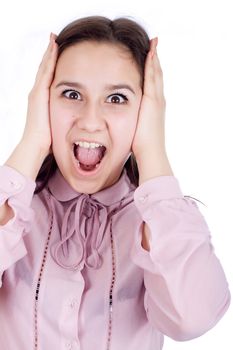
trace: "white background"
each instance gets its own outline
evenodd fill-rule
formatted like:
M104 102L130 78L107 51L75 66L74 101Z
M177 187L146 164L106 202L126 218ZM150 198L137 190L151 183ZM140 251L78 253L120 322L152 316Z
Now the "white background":
M4 163L20 139L25 124L28 94L33 84L39 63L48 44L50 32L58 33L68 23L76 18L88 15L104 15L114 18L120 16L130 16L144 26L151 37L159 36L158 52L164 75L164 83L167 105L166 114L167 150L175 175L179 180L184 194L193 196L205 203L207 207L199 206L205 216L212 233L212 240L217 255L221 261L231 288L233 284L233 277L231 269L233 265L232 252L233 207L232 203L233 193L232 181L233 177L232 156L233 145L232 128L233 109L232 105L233 71L233 26L231 1L221 0L180 0L138 1L134 0L70 1L16 1L4 2L0 10L0 79L0 165ZM192 341L179 343L165 337L164 350L197 350L216 349L233 350L232 332L233 318L232 306L223 319L210 331L203 336Z

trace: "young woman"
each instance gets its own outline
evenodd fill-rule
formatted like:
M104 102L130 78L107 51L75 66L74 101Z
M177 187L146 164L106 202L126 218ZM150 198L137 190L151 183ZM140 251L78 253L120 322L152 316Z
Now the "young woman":
M166 153L164 128L165 108L162 73L156 49L158 38L150 40L144 29L137 23L126 18L111 20L105 17L93 16L76 20L65 27L57 37L53 34L38 71L34 85L29 95L26 125L21 140L8 160L0 168L0 269L2 276L0 292L0 341L2 350L56 349L105 350L158 350L162 349L164 334L176 340L187 340L200 336L214 326L224 314L230 304L230 294L224 272L214 252L208 227L195 202L189 197L184 196L173 173Z

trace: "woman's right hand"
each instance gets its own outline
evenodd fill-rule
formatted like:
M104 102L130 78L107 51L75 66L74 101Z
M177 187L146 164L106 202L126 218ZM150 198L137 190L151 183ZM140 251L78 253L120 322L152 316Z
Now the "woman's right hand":
M38 147L38 149L44 151L47 156L51 151L51 133L49 109L49 105L50 87L52 83L54 77L57 59L58 46L56 42L55 43L56 35L51 32L50 38L50 42L47 48L39 67L36 77L34 85L28 96L27 117L24 132L22 137L22 141L26 141L30 145L33 143L34 146Z

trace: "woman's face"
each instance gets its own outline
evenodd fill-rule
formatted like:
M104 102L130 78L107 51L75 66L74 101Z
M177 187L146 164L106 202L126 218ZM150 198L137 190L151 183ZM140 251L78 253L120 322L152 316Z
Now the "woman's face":
M69 47L63 51L57 62L54 79L50 89L50 111L53 153L59 168L67 182L78 192L92 194L113 184L118 180L123 167L131 152L131 147L136 128L142 93L138 68L129 53L120 46L104 43L90 42L86 41ZM99 148L97 144L105 146ZM121 94L127 96L122 98Z

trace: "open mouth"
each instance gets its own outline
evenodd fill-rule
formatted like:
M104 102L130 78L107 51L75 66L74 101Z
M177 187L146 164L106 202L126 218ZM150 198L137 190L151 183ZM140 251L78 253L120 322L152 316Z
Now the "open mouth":
M73 147L73 152L76 159L78 163L79 168L80 168L84 171L88 171L88 172L92 171L97 168L100 164L106 152L106 147L101 145L96 146L93 144L89 144L93 146L87 146L87 145L84 147L79 144L75 143Z

